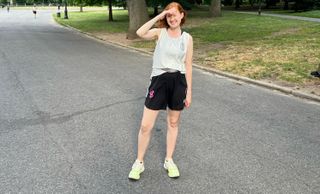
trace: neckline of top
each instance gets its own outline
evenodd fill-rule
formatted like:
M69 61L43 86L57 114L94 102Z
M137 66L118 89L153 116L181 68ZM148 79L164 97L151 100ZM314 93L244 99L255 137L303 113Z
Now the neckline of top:
M181 38L184 33L185 32L181 30L181 34L177 37L171 37L168 32L168 29L165 29L167 36L172 39L177 39Z

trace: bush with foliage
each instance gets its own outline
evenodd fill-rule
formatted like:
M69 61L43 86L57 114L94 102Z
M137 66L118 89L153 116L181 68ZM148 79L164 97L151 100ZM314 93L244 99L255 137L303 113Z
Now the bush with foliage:
M295 0L294 9L296 11L304 11L313 9L314 3L315 3L314 0Z

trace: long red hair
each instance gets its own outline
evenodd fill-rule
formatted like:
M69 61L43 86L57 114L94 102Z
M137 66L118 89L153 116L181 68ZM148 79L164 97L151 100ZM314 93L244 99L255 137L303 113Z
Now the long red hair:
M176 8L179 12L184 14L184 16L181 21L180 26L182 26L185 22L187 14L186 12L180 4L176 2L172 2L167 5L163 11L166 10L168 10L172 8ZM168 28L170 27L168 23L167 22L166 16L165 18L159 21L158 22L157 27L162 28Z

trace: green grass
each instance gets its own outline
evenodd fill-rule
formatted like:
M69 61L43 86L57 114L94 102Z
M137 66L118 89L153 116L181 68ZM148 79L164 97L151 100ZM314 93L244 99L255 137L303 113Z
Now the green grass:
M80 30L88 32L105 32L114 33L125 32L128 28L128 22L129 20L127 10L113 10L113 17L114 21L108 21L108 16L106 11L97 11L75 12L69 12L69 20L63 19L63 12L61 18L57 18L55 14L54 16L56 20L56 21L64 25L69 25Z
M226 48L219 49L219 52L208 52L206 57L200 59L199 63L205 63L206 59L214 62L208 65L218 69L238 74L256 79L272 79L281 80L294 83L304 83L312 80L309 73L315 69L316 64L320 63L320 24L316 23L270 17L264 17L253 15L238 14L231 12L224 12L222 18L206 19L202 19L202 23L194 27L187 28L187 31L193 35L196 49L204 48L216 44L223 44ZM260 51L252 51L257 48L261 48Z
M187 23L182 27L193 36L194 42L194 58L196 63L200 65L210 66L220 70L229 72L249 77L255 79L266 79L301 84L312 82L317 82L308 74L313 71L320 62L320 23L311 22L245 14L240 14L228 11L223 11L222 17L216 18L210 18L207 9L199 8L195 8L188 12ZM55 18L58 22L69 25L84 31L99 33L126 33L128 26L128 15L127 11L121 10L113 10L115 22L109 22L107 12L103 11L70 12L70 20L65 20L61 18ZM130 44L135 47L152 49L155 45L154 41L135 41Z
M267 37L273 33L290 28L302 27L306 27L313 26L308 22L302 22L293 20L286 20L278 18L272 17L260 17L253 15L240 14L229 12L224 12L222 17L213 19L206 21L202 24L197 27L193 27L189 29L187 29L193 36L197 38L202 42L208 43L211 42L222 42L226 41L228 42L252 40L253 41L258 41Z
M150 41L136 41L131 44L131 46L133 46L137 48L149 48L151 51L154 47L155 49L156 44L154 40L153 42L152 40Z
M86 11L93 10L106 10L109 8L106 6L89 6L91 7L86 6L82 8L84 9L82 10ZM15 10L32 10L33 8L33 6L32 5L22 6L24 5L21 5L17 6L11 6L10 9ZM55 11L57 10L57 6L47 6L37 5L37 9L40 10L51 10ZM79 11L80 9L80 7L78 6L68 6L68 10L71 11ZM64 9L63 5L62 7L61 5L61 11L65 10Z

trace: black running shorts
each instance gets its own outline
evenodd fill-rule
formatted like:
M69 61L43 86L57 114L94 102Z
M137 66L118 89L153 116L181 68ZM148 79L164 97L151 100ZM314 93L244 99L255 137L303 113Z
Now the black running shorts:
M166 110L167 107L172 110L182 110L184 107L184 101L186 97L187 85L186 79L184 74L182 74L178 71L179 72L167 72L157 76L152 77L150 86L149 86L145 102L145 106L150 109L155 110Z

